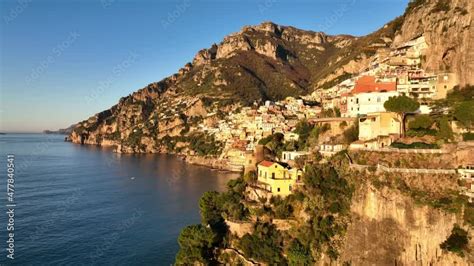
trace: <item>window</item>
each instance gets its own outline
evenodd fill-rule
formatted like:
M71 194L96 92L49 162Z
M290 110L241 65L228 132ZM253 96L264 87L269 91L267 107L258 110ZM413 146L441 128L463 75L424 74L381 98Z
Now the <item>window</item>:
M298 175L297 178L298 181L301 180L301 175Z
M262 177L262 170L259 171L259 176Z
M275 173L272 173L272 179L275 179Z
M289 185L289 191L292 191L292 187L293 186Z
M278 192L280 192L280 188L278 186L277 191Z
M266 171L264 175L265 177L266 179L267 177L267 173Z
M377 97L377 102L381 102L381 97Z

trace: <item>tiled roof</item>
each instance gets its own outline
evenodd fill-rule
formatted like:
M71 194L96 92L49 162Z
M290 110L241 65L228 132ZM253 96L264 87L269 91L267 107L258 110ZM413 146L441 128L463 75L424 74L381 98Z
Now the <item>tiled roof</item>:
M351 92L355 94L358 93L379 92L397 91L396 90L396 82L376 82L375 77L371 76L363 76L357 80L354 88Z
M265 160L261 162L258 164L265 167L269 167L273 165L275 163L270 161Z

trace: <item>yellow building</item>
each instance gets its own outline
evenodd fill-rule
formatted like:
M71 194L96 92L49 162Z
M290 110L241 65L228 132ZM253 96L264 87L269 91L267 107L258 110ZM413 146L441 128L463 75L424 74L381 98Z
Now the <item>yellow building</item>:
M287 164L275 162L267 161L263 161L258 164L257 168L258 182L257 182L259 187L271 193L272 197L274 195L285 197L292 193L294 187L297 182L301 182L302 178L302 170L294 168L290 168Z
M401 133L401 123L399 118L396 113L388 112L379 112L377 113L371 113L365 116L359 118L359 139L364 141L371 140L375 139L382 136L387 136L395 134L398 135Z

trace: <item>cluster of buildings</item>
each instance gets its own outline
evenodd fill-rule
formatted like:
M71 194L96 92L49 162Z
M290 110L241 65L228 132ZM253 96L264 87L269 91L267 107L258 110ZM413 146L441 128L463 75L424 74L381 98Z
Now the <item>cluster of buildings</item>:
M384 111L383 104L388 98L392 96L405 95L416 99L424 105L434 100L445 98L448 91L458 84L458 80L456 75L452 73L434 73L425 71L421 67L426 57L425 52L427 45L423 36L421 36L394 49L380 49L375 59L368 68L363 70L360 74L354 76L329 89L325 90L321 89L313 93L312 97L322 101L324 107L338 107L341 111L341 115L347 117L355 117L369 113Z
M431 73L423 70L420 66L424 63L427 45L423 35L394 49L381 48L370 67L332 87L318 90L302 99L288 98L279 102L266 102L263 106L244 107L238 112L229 114L228 118L218 121L214 126L200 125L200 130L213 134L217 140L226 144L220 159L228 160L229 164L245 170L249 167L257 173L257 187L273 195L287 196L301 180L302 170L289 165L298 157L308 155L308 151L284 151L278 161L268 161L257 158L263 158L257 144L261 139L277 133L283 134L285 141L297 141L299 137L294 131L298 122L303 119L329 124L336 130L340 124L358 120L359 132L359 140L350 144L350 148L382 148L389 145L399 137L403 126L400 117L394 113L387 112L383 104L391 97L403 95L417 99L421 104L419 113L429 113L429 103L434 100L445 98L448 91L458 84L457 77L451 73ZM321 143L317 148L321 154L329 156L347 148L344 143ZM339 110L340 118L324 118L324 110Z
M223 152L220 159L228 160L230 165L243 168L252 166L255 167L253 159L255 155L258 143L262 139L278 133L282 134L285 142L295 141L299 141L299 135L294 132L298 122L304 119L313 119L320 116L322 109L320 106L306 103L301 99L297 99L289 97L282 101L276 102L267 101L265 105L252 107L243 107L237 112L231 113L224 119L217 121L213 126L204 124L199 125L201 131L214 135L214 138L224 144ZM288 156L294 156L294 153L288 153ZM284 157L281 161L285 161Z

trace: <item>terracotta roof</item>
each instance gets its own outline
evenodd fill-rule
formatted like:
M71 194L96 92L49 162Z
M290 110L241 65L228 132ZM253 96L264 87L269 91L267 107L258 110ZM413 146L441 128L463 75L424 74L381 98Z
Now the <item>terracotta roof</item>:
M263 161L258 164L265 167L269 167L273 165L274 163L274 162L263 160L265 161Z
M354 88L351 93L364 93L373 92L396 91L396 82L376 82L375 77L371 76L363 76L357 80Z

